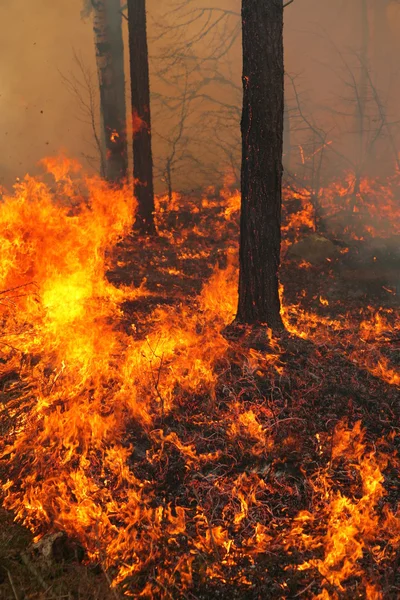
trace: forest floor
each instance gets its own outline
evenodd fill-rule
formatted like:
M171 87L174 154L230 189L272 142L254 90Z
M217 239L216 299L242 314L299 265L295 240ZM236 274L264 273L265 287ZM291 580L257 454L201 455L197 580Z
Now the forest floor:
M155 418L153 430L161 430L169 437L168 452L159 452L157 461L148 458L159 449L154 437L132 426L129 442L135 447L130 466L136 477L151 488L156 500L178 517L183 506L187 518L185 530L158 540L157 560L147 562L141 573L123 583L133 598L153 598L255 600L303 598L345 599L370 598L398 599L400 595L400 532L398 509L400 495L397 454L400 446L400 399L397 375L400 365L399 297L398 263L383 239L366 241L335 240L338 250L334 257L312 265L284 258L281 273L284 303L293 308L287 318L295 323L300 313L300 330L306 314L314 314L314 321L307 320L307 336L287 335L269 346L250 338L229 340L227 351L215 364L216 384L213 398L199 389L195 394L180 393L172 410ZM159 225L160 236L155 241L127 239L116 248L108 278L113 284L139 286L145 277L151 295L124 303L120 326L128 331L132 322L136 323L135 336L144 337L150 329L155 309L184 304L197 311L196 298L217 264L223 270L236 251L238 232L237 215L227 220L215 202L198 210L197 200L187 200L175 210L169 210ZM4 510L0 514L0 596L1 600L102 599L121 597L122 592L108 589L112 571L106 574L99 565L87 564L78 547L65 542L45 560L32 558L32 535L14 522L11 514ZM385 327L371 330L362 342L355 332L367 315L374 316L379 309L385 311ZM204 536L199 543L199 505L208 519L202 524ZM393 377L382 376L371 367L372 359ZM8 379L2 379L3 401L7 394ZM375 485L371 484L368 464L375 473ZM186 584L189 563L193 584ZM173 576L159 577L163 569ZM173 442L175 434L182 446Z

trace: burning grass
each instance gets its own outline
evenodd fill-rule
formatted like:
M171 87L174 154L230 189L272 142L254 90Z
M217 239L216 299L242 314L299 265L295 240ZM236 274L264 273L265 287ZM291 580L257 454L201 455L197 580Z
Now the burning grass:
M370 280L366 291L361 263L367 243L352 231L342 237L336 255L319 265L285 260L282 275L283 315L289 334L274 340L264 332L249 333L238 339L226 339L222 332L232 319L236 305L236 253L238 196L225 191L220 199L175 197L171 207L163 197L158 201L158 240L129 239L134 209L129 188L114 193L96 179L82 177L77 163L46 161L52 184L26 178L0 208L3 241L0 253L2 329L2 476L4 505L38 540L61 531L79 547L84 565L99 564L117 591L136 598L398 598L400 586L398 571L400 533L398 464L399 418L398 294L392 281ZM285 248L315 229L309 194L304 190L286 194ZM7 561L3 591L12 597L11 574L17 559L13 554ZM382 239L395 235L385 219L375 224ZM365 239L373 235L364 225Z

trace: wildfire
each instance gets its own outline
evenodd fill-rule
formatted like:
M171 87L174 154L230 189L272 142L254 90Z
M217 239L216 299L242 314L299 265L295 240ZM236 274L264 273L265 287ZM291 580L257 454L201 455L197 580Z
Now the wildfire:
M97 178L84 176L75 160L45 160L46 177L37 179L27 176L1 204L0 288L2 373L18 372L18 381L1 414L2 446L4 504L38 539L50 532L63 531L84 548L88 560L99 561L128 596L148 598L178 597L201 579L212 585L231 585L247 591L259 576L273 587L275 574L269 575L268 556L280 581L272 591L276 598L299 594L285 579L291 572L300 586L309 571L315 583L303 585L312 598L340 598L353 578L366 598L382 598L382 580L364 571L363 562L368 556L385 567L392 559L400 544L400 517L387 492L386 473L400 466L383 439L372 444L359 420L353 425L342 420L336 426L305 435L309 425L303 411L313 389L301 387L301 369L290 371L290 346L269 336L269 350L245 349L239 340L227 340L223 332L236 313L237 261L235 244L230 240L219 268L209 263L220 258L207 243L211 226L213 241L223 243L236 226L240 195L225 188L218 200L199 202L174 194L173 199L158 198L157 206L162 247L176 251L176 265L150 248L151 264L165 276L184 279L186 264L203 260L213 272L196 298L181 298L170 306L151 280L138 285L112 285L106 275L116 262L116 246L131 230L135 208L131 188L113 189ZM323 314L286 299L282 287L283 317L292 339L308 340L317 358L329 352L392 386L400 385L399 375L381 348L392 339L399 319L396 310L367 307L358 315L342 313L327 317L334 303L323 293L316 295L316 304ZM286 216L285 233L293 243L304 230L316 230L311 196L305 191L295 196L301 209ZM129 327L123 326L126 305L144 299L157 301L146 316L143 333L140 311L129 313ZM185 206L196 221L195 226L169 229L162 224ZM336 186L322 197L330 199L341 193ZM372 191L364 181L361 188L364 200ZM318 371L313 375L315 388L322 384ZM312 266L304 260L302 272L308 274ZM139 263L129 265L135 274L142 267ZM390 210L397 210L388 193Z

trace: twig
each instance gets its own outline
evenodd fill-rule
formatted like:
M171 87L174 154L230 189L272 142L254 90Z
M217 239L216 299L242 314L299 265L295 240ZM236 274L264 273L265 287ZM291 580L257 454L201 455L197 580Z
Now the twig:
M151 375L155 389L160 401L161 407L161 418L163 422L164 418L165 404L164 399L159 389L159 385L163 363L164 354L162 354L160 358L156 353L151 347L147 339L146 341L150 350L155 358L160 359L160 364L158 370L157 379L155 378L152 367L152 360L150 360L150 367Z
M305 422L305 419L294 417L290 417L286 418L276 421L268 427L265 428L265 430L269 430L278 425L281 423L289 421L298 421Z
M30 285L38 285L34 282L29 282L24 284L23 284L4 290L0 291L0 295L6 294L12 291L14 291Z
M152 579L151 577L151 581L157 585L158 587L162 589L167 596L173 600L173 597L166 587L162 582L157 580L153 577Z
M6 570L9 582L13 592L15 600L19 600L19 598L16 590L14 584L10 571L6 568L4 567L5 571Z
M299 592L293 597L296 598L302 595L309 590L311 586L315 583L315 580L313 580L308 586Z
M112 586L112 581L107 571L103 565L102 560L101 563L100 563L102 571L106 579L109 586L109 588L113 595L116 600L120 600L120 596L116 589Z

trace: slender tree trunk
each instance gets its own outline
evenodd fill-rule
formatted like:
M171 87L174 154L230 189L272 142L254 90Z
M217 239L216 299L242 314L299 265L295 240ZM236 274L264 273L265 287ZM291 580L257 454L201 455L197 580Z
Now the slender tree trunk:
M120 0L92 0L94 11L94 28L96 55L100 92L101 116L104 142L105 146L105 175L108 181L119 184L126 178L128 161L127 156L126 123L125 83L124 68L124 52L122 32L122 17Z
M359 59L360 63L360 72L355 91L356 97L355 125L356 137L356 146L355 151L356 159L355 176L353 194L349 206L350 214L354 213L357 202L357 197L360 191L360 187L366 159L366 113L368 93L369 46L370 38L368 11L368 0L359 0L359 16L361 31L361 38Z
M138 210L136 224L136 229L145 234L155 234L154 213L153 164L152 156L151 135L150 99L148 52L146 24L146 0L128 0L129 43L130 59L133 134L134 186L134 193L138 202Z
M356 175L356 179L360 178L362 174L363 165L365 157L365 140L366 134L365 130L366 122L365 124L368 90L369 49L370 33L369 27L368 8L367 0L360 0L361 4L361 36L360 59L360 75L358 85L357 101L356 122L358 137L358 172Z
M242 161L241 182L242 200L240 230L240 255L239 298L236 322L248 324L265 324L277 331L283 328L280 312L278 273L280 261L281 226L284 93L283 24L283 0L242 0L243 56L243 107L241 127L242 137Z
M171 160L167 159L166 169L165 173L167 186L167 191L170 204L172 201L172 196L173 192L172 185L172 175Z
M374 0L372 19L373 29L371 55L371 61L373 65L373 71L377 84L380 89L390 89L391 83L391 79L396 76L395 74L398 68L398 57L399 53L392 35L392 29L390 24L389 11L388 9L390 4L389 0Z
M373 35L373 51L375 63L375 71L387 65L382 62L391 57L389 55L391 48L391 31L388 19L388 0L374 0L373 23L374 34Z

